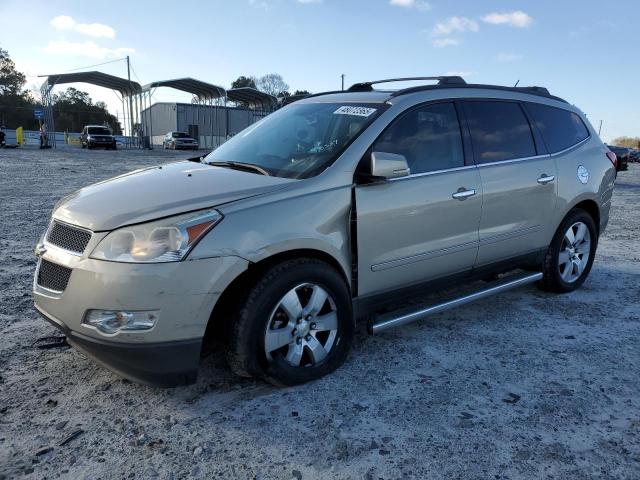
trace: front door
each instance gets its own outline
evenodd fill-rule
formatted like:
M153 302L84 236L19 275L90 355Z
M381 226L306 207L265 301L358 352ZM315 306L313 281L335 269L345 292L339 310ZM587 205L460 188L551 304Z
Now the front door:
M469 271L475 262L478 246L478 225L482 204L481 182L477 167L466 164L456 107L451 102L423 104L403 114L390 125L372 147L372 151L400 154L406 158L411 171L409 176L375 184L357 186L355 190L357 219L358 277L358 294L365 296L451 274Z
M556 168L554 160L535 144L531 128L520 104L512 101L478 100L464 101L464 108L471 136L475 158L481 177L483 192L483 205L479 231L479 247L477 265L481 266L534 252L547 246L554 227L552 221L556 204Z

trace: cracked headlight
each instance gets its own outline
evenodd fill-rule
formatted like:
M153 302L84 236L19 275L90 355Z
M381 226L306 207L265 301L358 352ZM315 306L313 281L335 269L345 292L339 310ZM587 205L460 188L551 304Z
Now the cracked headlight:
M150 263L182 261L197 242L201 238L224 217L215 210L209 209L141 224L119 228L111 232L99 243L91 254L91 258L102 260L130 263Z

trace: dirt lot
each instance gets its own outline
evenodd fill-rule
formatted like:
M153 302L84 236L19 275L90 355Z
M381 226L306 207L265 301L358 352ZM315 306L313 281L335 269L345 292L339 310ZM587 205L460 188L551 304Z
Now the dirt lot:
M488 299L376 337L368 337L361 328L346 365L327 378L305 386L283 389L235 378L226 369L219 354L204 361L197 385L171 390L152 389L123 381L70 348L59 348L44 338L60 334L36 315L32 305L31 284L35 261L31 250L45 228L53 205L60 197L80 186L140 167L188 157L190 153L59 150L0 151L0 478L213 478L238 479L363 478L640 478L640 175L640 164L619 175L610 226L601 240L593 271L582 289L562 297L544 293L531 286Z

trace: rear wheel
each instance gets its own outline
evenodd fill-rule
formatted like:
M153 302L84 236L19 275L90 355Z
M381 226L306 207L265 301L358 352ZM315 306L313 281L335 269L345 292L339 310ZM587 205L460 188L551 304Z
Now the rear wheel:
M277 385L294 385L316 379L333 371L343 363L348 353L353 335L353 323L350 298L347 286L339 273L329 265L319 260L309 258L289 260L270 268L249 292L231 328L228 355L228 363L234 372L243 376L257 376Z
M591 269L596 251L598 238L596 226L592 217L586 212L580 209L575 209L567 215L558 229L547 251L543 267L543 279L540 284L544 290L563 293L572 291L580 287L586 279Z

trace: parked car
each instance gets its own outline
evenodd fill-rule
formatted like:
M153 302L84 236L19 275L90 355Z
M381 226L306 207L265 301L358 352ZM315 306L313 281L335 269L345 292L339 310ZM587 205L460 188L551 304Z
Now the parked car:
M80 138L82 148L86 148L91 149L99 147L116 150L117 146L115 137L111 132L107 126L89 125L83 128Z
M612 152L616 154L617 160L616 167L617 171L624 171L628 170L628 165L630 154L630 149L623 147L616 146L606 145Z
M146 384L170 386L195 382L201 352L215 341L225 342L229 367L239 375L258 377L278 385L300 384L338 369L348 355L356 322L366 320L372 334L517 286L535 282L546 291L562 293L580 288L591 270L599 237L607 225L615 177L615 158L579 109L539 87L518 88L467 84L460 77L437 77L439 83L393 91L373 89L374 82L353 85L348 91L309 96L271 114L204 157L162 165L85 187L61 200L53 211L51 222L36 249L38 259L33 291L37 311L66 334L68 343L123 376ZM379 313L400 300L456 284L467 285L467 292L432 305ZM474 282L499 275L490 283Z
M636 149L630 149L629 156L629 161L635 163L636 163L640 162L640 150Z
M163 141L163 149L171 149L175 150L180 149L190 149L197 150L199 147L198 141L193 138L188 134L184 132L173 131L166 134Z

